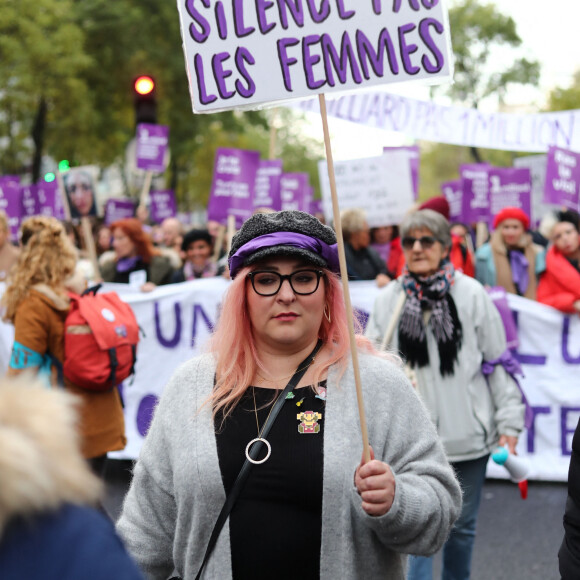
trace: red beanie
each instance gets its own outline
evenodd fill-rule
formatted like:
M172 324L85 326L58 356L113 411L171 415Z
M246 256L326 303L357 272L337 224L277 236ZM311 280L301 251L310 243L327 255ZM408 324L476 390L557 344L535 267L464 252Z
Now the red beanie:
M436 196L426 201L419 206L419 210L428 209L435 211L440 214L448 220L450 216L450 208L449 204L447 200L444 196Z
M494 218L493 224L493 228L496 229L500 223L507 219L514 219L520 221L523 225L526 232L529 228L530 220L526 213L522 210L518 208L514 207L506 207L499 211Z

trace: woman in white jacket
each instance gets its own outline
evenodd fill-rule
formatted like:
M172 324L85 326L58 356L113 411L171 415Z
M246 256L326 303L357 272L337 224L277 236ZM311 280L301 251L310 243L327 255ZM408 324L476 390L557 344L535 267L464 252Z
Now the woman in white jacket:
M444 217L430 210L422 210L407 217L400 226L402 243L407 265L400 278L390 283L377 299L367 327L366 335L381 344L391 318L401 310L390 345L401 353L414 373L416 387L436 427L463 489L463 510L443 550L443 578L469 579L472 551L481 492L490 451L496 446L507 444L511 453L515 452L518 434L523 427L524 407L518 386L499 363L507 357L505 332L498 312L480 282L455 271L447 258L451 242L448 222ZM423 580L432 578L432 558L415 557L410 560L409 579ZM486 377L481 369L484 361L494 364L492 373Z

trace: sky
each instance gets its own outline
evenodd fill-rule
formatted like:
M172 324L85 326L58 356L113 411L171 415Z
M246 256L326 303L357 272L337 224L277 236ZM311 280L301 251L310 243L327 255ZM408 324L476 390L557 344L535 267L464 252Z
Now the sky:
M496 0L495 3L503 14L512 16L516 23L516 29L523 43L517 52L517 56L540 61L541 69L540 85L538 89L528 87L514 88L507 94L506 103L515 107L525 106L533 110L540 110L545 104L550 91L557 87L566 88L571 84L575 71L580 69L580 52L576 45L580 23L580 0L552 0L548 3L544 0ZM349 122L335 119L329 119L334 159L339 160L376 156L380 155L384 145L394 146L412 143L412 139L400 134L387 132L378 129L362 127ZM405 86L384 87L385 89L414 98L429 99L429 91L427 87L413 83ZM483 104L482 109L495 110L498 103L494 100ZM311 115L314 135L320 122L316 115ZM455 2L451 0L447 6L452 6ZM321 130L317 137L321 138Z

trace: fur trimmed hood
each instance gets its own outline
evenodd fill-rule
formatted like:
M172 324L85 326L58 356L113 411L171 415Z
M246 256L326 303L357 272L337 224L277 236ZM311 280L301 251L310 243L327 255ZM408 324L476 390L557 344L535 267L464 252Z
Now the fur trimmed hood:
M77 429L76 398L62 390L48 389L32 379L30 374L24 374L15 380L3 380L0 385L0 538L10 519L14 517L29 517L41 512L57 508L66 503L85 505L96 503L101 494L102 484L90 471L80 453Z

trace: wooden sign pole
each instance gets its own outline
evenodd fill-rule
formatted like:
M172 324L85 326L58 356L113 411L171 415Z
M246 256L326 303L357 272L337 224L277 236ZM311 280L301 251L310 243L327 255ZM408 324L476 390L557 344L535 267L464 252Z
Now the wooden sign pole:
M139 205L146 208L152 181L153 171L147 170L145 174L145 177L140 197L140 201Z
M228 255L231 249L232 241L234 235L236 231L236 220L234 215L228 215L227 226L227 244L226 248Z
M56 171L56 177L58 185L58 189L63 206L65 215L65 221L70 222L71 220L71 212L68 198L65 187L64 180L60 171Z
M327 163L332 200L334 227L337 237L339 262L349 331L351 352L355 381L363 447L363 454L365 462L371 461L368 436L368 431L364 406L358 354L354 329L354 319L349 290L347 269L344 244L340 219L340 211L336 187L334 168L329 132L325 98L325 94L320 94L319 99L324 135Z

